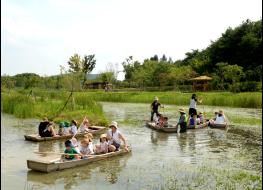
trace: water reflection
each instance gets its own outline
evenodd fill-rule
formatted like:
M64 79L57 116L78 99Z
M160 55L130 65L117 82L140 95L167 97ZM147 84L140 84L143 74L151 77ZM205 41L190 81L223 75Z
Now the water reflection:
M158 144L158 141L167 141L169 137L169 134L165 133L163 133L155 131L152 130L150 134L151 138L151 142L154 144Z

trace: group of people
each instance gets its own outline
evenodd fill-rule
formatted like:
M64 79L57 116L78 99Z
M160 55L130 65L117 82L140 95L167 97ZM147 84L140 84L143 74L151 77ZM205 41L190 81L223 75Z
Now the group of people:
M48 119L44 117L44 121L40 122L39 127L39 135L42 137L53 137L70 134L74 136L69 140L65 141L65 152L64 150L66 160L79 159L88 158L89 155L100 154L117 151L121 148L121 141L123 141L125 150L128 151L127 143L125 138L122 134L118 129L118 123L113 121L109 126L110 129L107 132L107 134L102 134L100 137L100 144L93 146L93 135L90 133L88 128L89 124L89 121L86 116L79 128L81 133L85 133L84 138L79 142L75 136L78 132L77 121L72 120L70 125L68 122L61 122L59 126L59 130L57 134L55 131L52 122L48 121Z
M108 134L101 134L100 139L100 143L94 146L93 145L93 135L90 133L85 134L83 139L79 142L74 136L71 140L67 140L65 143L65 156L64 156L66 160L78 159L83 159L87 158L91 155L98 154L106 154L104 153L119 151L119 150L121 146L121 141L123 141L125 150L128 151L128 148L126 140L122 134L118 129L118 125L117 122L112 122L109 127L110 128L107 133Z
M89 121L86 116L85 116L79 128L77 127L78 123L76 120L72 120L71 123L65 121L59 123L59 129L57 133L54 128L54 123L49 121L47 118L43 118L45 119L41 122L40 123L38 129L39 135L42 137L53 137L67 135L71 135L75 136L78 132L85 133L89 132L89 128L90 124Z
M226 119L224 114L222 110L219 110L219 112L215 112L215 118L209 120L205 120L205 119L202 112L197 113L197 103L202 103L202 99L198 99L196 94L192 94L192 96L190 100L190 105L189 107L188 118L183 108L179 109L180 116L178 122L175 126L176 130L180 125L180 133L184 132L188 129L192 128L196 128L196 126L209 126L217 124L226 124ZM151 106L151 122L155 122L155 124L159 127L167 127L168 125L168 118L159 113L158 109L159 107L164 108L164 107L160 102L159 104L159 100L156 96Z

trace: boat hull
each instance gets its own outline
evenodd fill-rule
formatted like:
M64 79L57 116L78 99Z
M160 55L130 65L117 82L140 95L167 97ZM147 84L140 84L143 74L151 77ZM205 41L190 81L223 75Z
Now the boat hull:
M30 169L36 171L47 173L55 171L58 171L70 168L72 168L84 165L90 164L90 163L106 159L113 157L122 155L127 154L131 152L131 147L129 147L129 151L127 152L126 150L122 149L116 152L112 152L104 154L97 155L93 155L93 156L87 159L76 160L60 162L59 159L61 158L58 158L57 162L56 160L51 161L35 160L27 160L27 165L28 169Z
M159 128L161 127L156 127L154 122L148 122L147 121L146 126L150 128L161 132L170 133L177 133L177 129L175 127L171 127L171 124L169 127L165 127Z

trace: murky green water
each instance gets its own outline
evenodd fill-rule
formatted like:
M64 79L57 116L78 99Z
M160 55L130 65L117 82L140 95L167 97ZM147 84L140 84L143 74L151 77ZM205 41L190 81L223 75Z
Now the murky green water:
M102 189L128 189L132 190L141 189L145 190L170 189L261 189L262 173L262 144L255 140L249 135L243 135L216 129L209 129L189 130L184 134L168 134L155 132L144 126L145 121L149 118L149 105L143 104L103 103L104 109L108 117L119 122L120 129L124 134L128 141L132 146L133 150L132 154L110 159L106 161L91 164L86 166L45 174L27 170L26 159L38 156L33 151L51 151L62 152L64 149L63 141L45 142L37 143L24 141L23 135L35 132L39 121L35 120L20 120L5 114L1 114L1 176L2 180L1 187L5 189ZM261 118L262 110L246 109L224 108L226 114L234 114L258 119ZM176 123L178 115L177 111L179 107L173 106L166 106L163 112L170 117L170 123ZM217 107L200 107L206 110L206 112L218 109ZM260 132L262 126L251 126L253 130ZM99 141L95 140L95 144Z

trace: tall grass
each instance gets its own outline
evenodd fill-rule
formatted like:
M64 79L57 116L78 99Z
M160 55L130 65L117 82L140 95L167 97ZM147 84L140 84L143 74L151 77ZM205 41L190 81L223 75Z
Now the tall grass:
M63 111L62 109L67 99L67 93L58 94L53 92L37 92L38 96L34 97L29 97L26 95L20 93L13 93L9 94L5 93L1 93L1 112L12 114L20 118L41 118L46 117L54 119L55 122L58 122L62 120L70 120L74 119L81 123L84 116L86 115L90 120L91 124L100 125L105 125L108 123L104 115L103 110L101 105L93 100L85 98L83 95L74 96L75 103L73 107L70 100Z
M190 93L166 92L106 92L108 93L102 92L79 92L76 94L81 94L87 98L92 99L98 101L121 102L147 103L151 103L156 95L159 98L160 102L165 104L188 105L192 94ZM199 97L203 99L202 104L206 105L215 106L241 107L246 108L262 108L262 93L257 92L249 93L236 93L238 94L227 92L199 92L201 93L196 93Z

